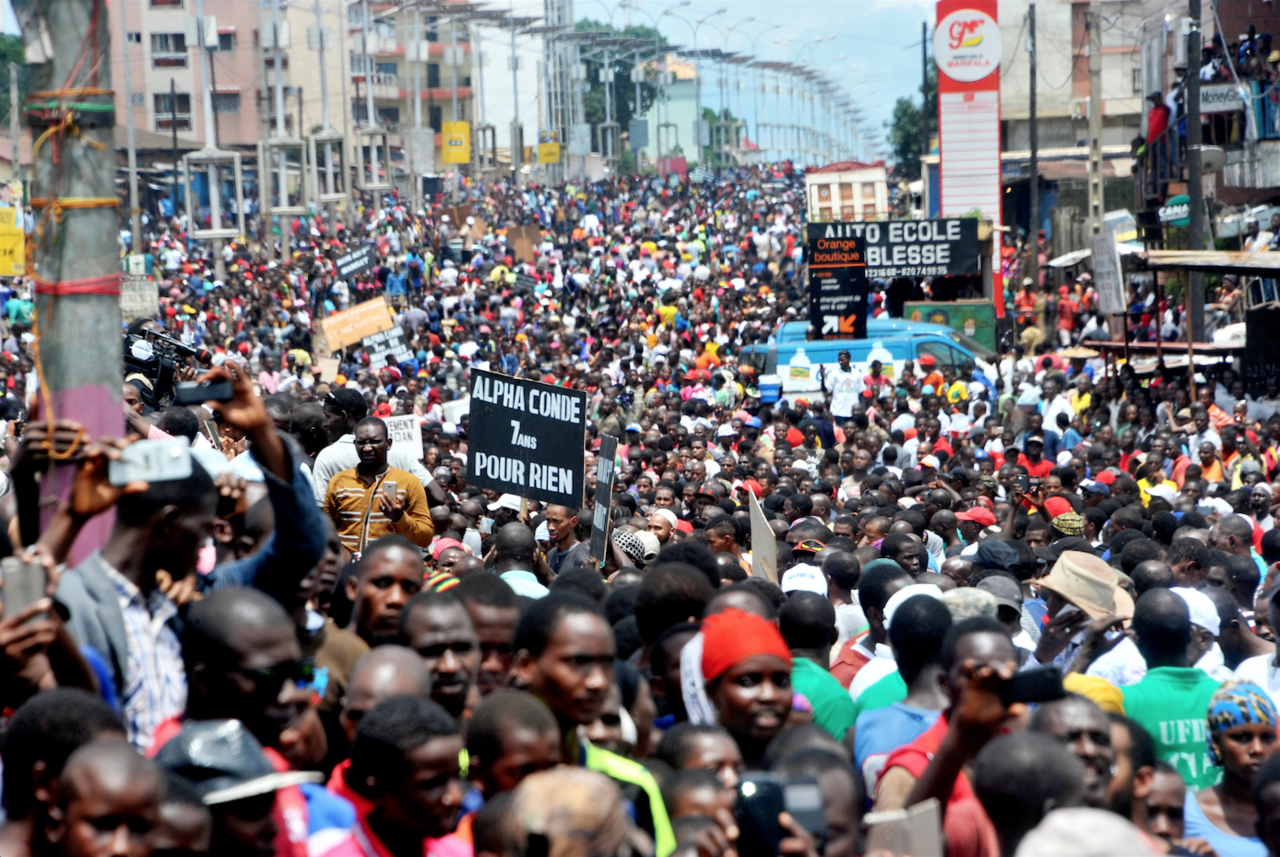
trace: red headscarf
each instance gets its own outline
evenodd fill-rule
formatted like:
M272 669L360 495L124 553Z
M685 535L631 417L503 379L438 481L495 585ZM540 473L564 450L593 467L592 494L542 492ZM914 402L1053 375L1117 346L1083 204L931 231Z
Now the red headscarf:
M791 664L791 653L776 625L756 615L731 607L720 613L709 616L702 622L703 645L702 668L704 680L710 682L737 664L759 655L774 655Z

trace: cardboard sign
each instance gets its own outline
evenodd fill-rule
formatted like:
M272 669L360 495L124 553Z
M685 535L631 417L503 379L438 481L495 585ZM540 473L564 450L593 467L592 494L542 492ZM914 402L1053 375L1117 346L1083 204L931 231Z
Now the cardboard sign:
M144 277L127 276L122 279L120 290L120 305L122 317L126 321L132 321L141 318L155 318L158 313L158 300L159 288L157 283Z
M26 238L22 218L21 209L14 207L0 208L0 276L21 276L25 274L25 242Z
M366 337L394 327L394 321L384 298L379 298L358 304L353 308L329 315L320 322L329 348L334 351L362 341Z
M361 341L361 346L370 359L369 366L375 373L387 365L387 356L392 357L397 364L413 359L414 354L406 340L404 330L398 326L364 337Z
M371 269L375 262L375 246L370 244L359 247L345 254L338 256L335 260L335 265L340 278L345 279L365 272Z
M424 456L420 418L415 415L410 414L382 418L388 429L388 435L393 445L399 447L407 447L413 451L416 458L421 461Z
M758 500L752 492L748 492L751 527L752 564L752 575L764 578L776 583L778 583L776 551L776 536L771 529Z
M518 262L522 261L532 263L534 259L533 255L535 247L542 243L541 231L537 226L529 225L508 229L507 242L510 253L514 261Z
M603 434L598 455L594 513L590 544L591 555L598 561L605 560L605 552L608 548L608 541L611 518L611 501L616 475L616 454L618 438Z
M1099 295L1099 308L1105 315L1124 315L1127 308L1120 258L1114 231L1105 230L1097 234L1091 236L1091 251L1094 281Z
M584 498L585 463L584 456L588 407L587 393L475 369L471 377L468 470L467 484L572 508L582 508Z

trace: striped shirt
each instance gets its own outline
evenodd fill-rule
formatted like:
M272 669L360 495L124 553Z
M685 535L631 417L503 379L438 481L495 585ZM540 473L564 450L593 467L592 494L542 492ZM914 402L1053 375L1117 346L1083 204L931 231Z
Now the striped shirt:
M388 468L367 485L355 468L339 472L329 481L323 510L333 521L343 545L353 553L361 553L368 544L384 536L400 532L420 547L428 547L434 536L434 529L425 492L420 482L408 472L392 467ZM391 521L382 511L378 498L386 482L395 483L397 497L405 511L398 521Z
M122 709L128 740L141 751L151 746L155 729L166 720L180 716L185 709L188 691L179 638L169 622L177 615L178 607L157 588L145 595L130 581L103 560L102 564L117 593L125 628L128 651L126 674L123 685Z

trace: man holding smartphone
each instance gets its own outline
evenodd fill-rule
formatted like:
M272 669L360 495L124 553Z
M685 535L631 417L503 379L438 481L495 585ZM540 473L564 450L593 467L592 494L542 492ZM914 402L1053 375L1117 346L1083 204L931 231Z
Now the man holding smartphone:
M386 535L398 533L409 538L421 548L431 544L435 532L425 493L420 482L409 473L389 466L387 460L392 443L385 421L375 417L365 417L355 426L354 443L360 461L356 467L336 473L328 484L324 509L332 520L345 547L353 553L359 554L366 545Z

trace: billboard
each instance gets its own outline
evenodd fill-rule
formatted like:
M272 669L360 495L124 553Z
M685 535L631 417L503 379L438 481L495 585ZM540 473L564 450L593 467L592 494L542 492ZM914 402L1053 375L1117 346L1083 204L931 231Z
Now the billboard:
M443 152L442 157L442 162L448 164L468 164L471 160L471 135L469 122L463 121L442 123Z
M808 263L809 326L816 329L817 338L832 339L866 338L866 313L868 289L866 262L865 239L859 234L865 224L836 222L806 224L805 258Z

